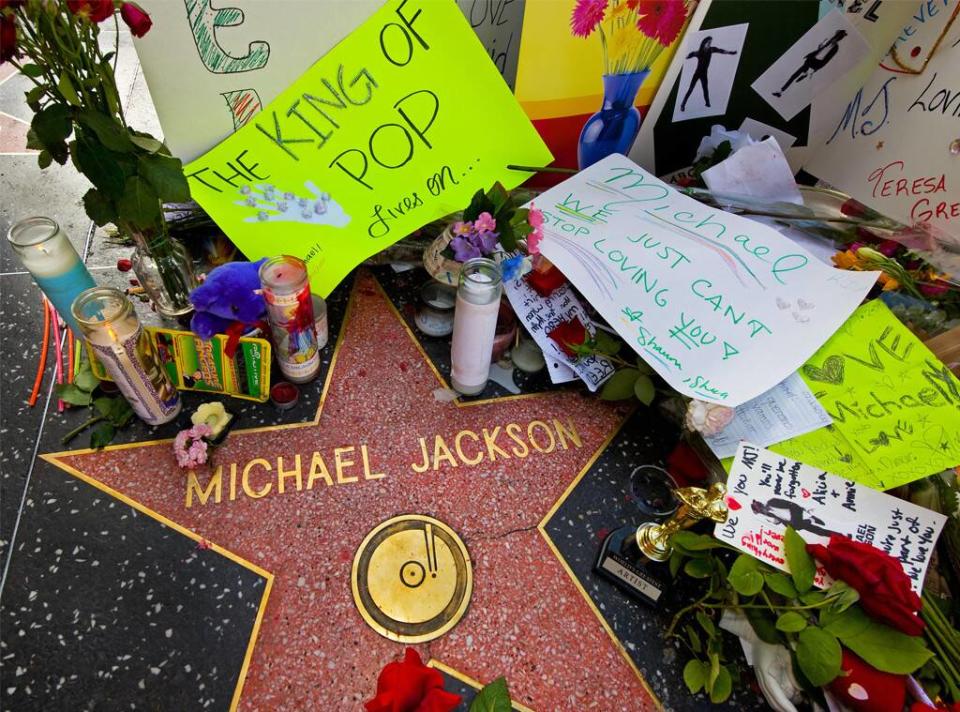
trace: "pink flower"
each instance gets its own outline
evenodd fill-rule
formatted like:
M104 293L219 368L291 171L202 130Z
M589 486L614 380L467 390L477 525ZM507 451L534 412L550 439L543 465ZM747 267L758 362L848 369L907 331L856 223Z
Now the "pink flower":
M191 428L180 431L175 438L173 448L178 464L182 468L194 468L207 462L208 456L208 443L203 439L212 435L212 428L204 422Z
M950 290L948 284L941 282L934 283L920 283L918 286L920 292L926 297L933 298L941 296Z
M570 23L572 32L575 36L587 38L597 27L603 20L608 3L607 0L578 0L572 14Z
M537 227L527 236L526 243L528 254L535 255L540 253L539 245L543 238L543 233L541 228Z
M121 7L121 17L130 29L132 34L136 37L142 37L149 31L152 26L152 21L149 15L137 4L130 2L124 2Z
M532 228L541 228L543 224L543 216L542 211L534 207L532 203L528 215L528 222Z
M488 232L493 232L496 228L496 221L489 212L482 212L474 222L473 227L476 232L482 234Z
M646 35L656 40L665 47L670 45L678 36L686 20L686 6L684 0L640 0L637 4L636 11L640 16L637 22L638 29Z
M707 437L719 434L734 418L735 410L726 406L693 399L688 405L685 417L685 423L689 430L698 432L702 435Z
M471 222L459 221L455 221L451 228L454 235L463 236L470 234L473 230L473 225Z

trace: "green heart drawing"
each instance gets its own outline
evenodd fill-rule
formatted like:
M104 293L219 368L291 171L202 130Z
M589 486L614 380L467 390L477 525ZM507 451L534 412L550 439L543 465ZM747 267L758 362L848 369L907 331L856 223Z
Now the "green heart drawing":
M810 380L828 383L836 385L842 384L844 379L844 361L842 356L834 355L825 359L822 367L817 367L808 363L802 367L803 372Z

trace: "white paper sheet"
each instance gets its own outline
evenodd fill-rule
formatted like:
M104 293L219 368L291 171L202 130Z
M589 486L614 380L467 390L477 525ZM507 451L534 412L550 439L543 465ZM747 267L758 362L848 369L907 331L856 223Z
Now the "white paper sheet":
M737 407L734 419L720 434L703 438L715 455L721 459L731 457L735 454L741 441L756 443L764 447L824 427L833 421L798 374L794 373L782 382L765 393Z
M726 159L703 172L702 177L708 188L717 194L742 195L757 198L803 205L803 200L795 181L793 172L786 160L777 140L771 136L761 142L741 148Z
M684 37L680 52L684 59L680 80L678 100L674 107L673 122L725 114L747 34L748 23L691 32Z
M764 123L748 117L744 119L739 128L739 130L746 133L756 140L761 141L768 137L772 137L777 140L780 147L784 152L796 143L797 138L793 135Z
M827 545L831 533L839 534L877 547L899 560L910 579L914 591L919 594L934 547L946 520L945 516L876 490L840 478L748 443L742 443L738 451L727 482L729 515L726 523L715 525L714 536L776 568L787 570L783 548L783 534L787 525L791 525L806 542ZM814 583L823 589L833 581L819 566Z
M786 120L790 120L813 101L816 96L824 91L870 53L870 46L842 11L833 10L820 20L763 73L751 86Z
M689 396L736 407L768 390L799 368L850 315L875 281L878 273L837 271L826 266L778 232L756 222L709 207L683 195L621 155L611 155L538 197L535 204L545 213L545 238L540 248L631 347L677 390Z
M557 325L577 317L592 334L594 327L583 306L568 285L563 285L546 297L542 297L522 279L517 280L504 282L504 290L515 312L544 354L549 374L553 383L562 383L572 380L570 373L584 381L590 391L595 391L615 370L609 360L593 357L574 361L567 356L548 335Z

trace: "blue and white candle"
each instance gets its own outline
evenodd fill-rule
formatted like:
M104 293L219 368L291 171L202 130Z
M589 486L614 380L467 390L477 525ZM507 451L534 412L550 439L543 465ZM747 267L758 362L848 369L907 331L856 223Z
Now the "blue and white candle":
M81 332L71 312L71 304L81 292L97 286L67 236L52 219L44 217L33 217L19 221L11 227L8 233L8 240L24 267L29 271L40 288L52 303L66 324L77 334Z

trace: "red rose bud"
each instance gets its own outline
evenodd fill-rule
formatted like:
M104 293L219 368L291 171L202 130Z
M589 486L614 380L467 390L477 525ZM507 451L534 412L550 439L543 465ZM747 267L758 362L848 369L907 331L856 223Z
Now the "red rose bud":
M388 663L378 676L376 697L365 703L366 712L450 712L460 704L461 696L443 690L443 677L440 672L423 664L421 658L414 649L407 647L404 661Z
M919 290L925 297L933 298L941 296L949 291L950 287L945 283L941 282L935 283L923 283L918 285Z
M142 37L149 31L152 26L152 21L149 15L141 8L137 4L130 2L124 2L121 6L121 17L130 29L132 34L136 37Z
M67 0L68 9L74 14L85 15L93 22L99 23L107 19L113 15L114 11L114 5L113 0Z
M866 214L866 206L851 197L840 208L842 214L853 217L861 217Z
M4 14L0 16L0 64L14 58L17 54L16 42L17 38L16 25L13 15L8 15Z
M117 260L116 268L121 272L129 272L132 268L132 261L127 258L121 258Z
M587 335L585 327L578 318L574 318L558 325L548 333L548 337L555 342L564 353L574 359L576 355L571 346L577 346L581 345L586 341Z
M816 544L807 544L807 551L824 565L827 571L834 579L843 580L859 593L861 606L869 616L906 634L916 636L921 635L924 629L924 622L914 613L921 608L921 600L911 587L911 582L898 560L869 544L854 541L843 536L833 534L830 538L828 547Z

